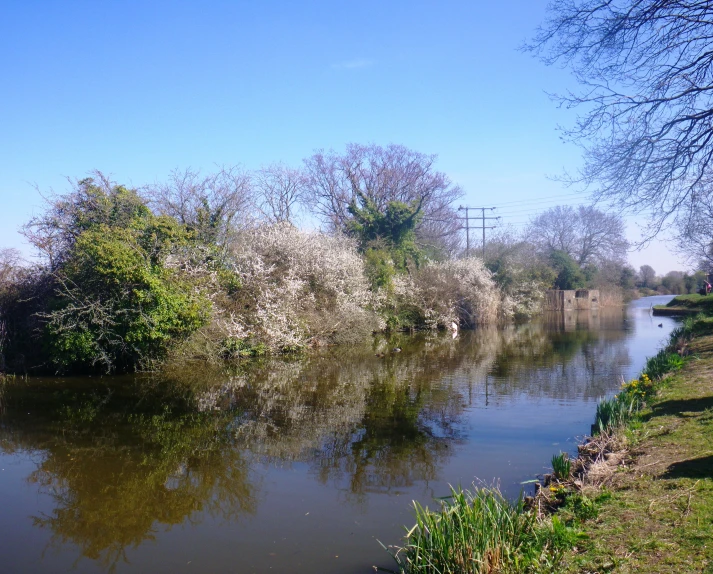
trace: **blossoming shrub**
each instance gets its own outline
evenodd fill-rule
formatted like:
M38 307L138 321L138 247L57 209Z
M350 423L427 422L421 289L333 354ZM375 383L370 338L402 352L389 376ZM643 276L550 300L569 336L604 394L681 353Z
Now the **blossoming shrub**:
M246 341L262 342L270 351L288 351L311 345L358 340L385 326L373 311L375 299L364 273L364 264L352 241L342 236L330 236L302 231L287 223L261 226L242 232L232 245L227 265L237 279L237 284L220 302L221 310L215 317L226 340L239 347Z
M516 269L512 274L519 279L505 287L501 285L502 299L502 303L500 314L503 317L512 317L523 320L528 319L538 314L542 311L542 307L548 285L538 278L528 277L528 274Z
M409 276L397 278L394 282L394 295L403 316L403 309L409 310L412 318L423 326L429 328L448 327L454 322L463 327L468 327L495 322L501 309L501 298L499 289L493 280L491 272L484 266L481 260L474 258L459 259L440 262L428 262Z

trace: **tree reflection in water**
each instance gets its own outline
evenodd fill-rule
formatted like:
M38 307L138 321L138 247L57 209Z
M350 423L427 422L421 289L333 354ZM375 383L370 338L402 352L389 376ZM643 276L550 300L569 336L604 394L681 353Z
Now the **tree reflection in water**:
M298 360L265 360L229 369L202 365L168 371L159 376L126 378L8 381L0 393L0 448L5 453L24 451L39 454L37 468L27 479L52 498L53 511L34 517L36 527L50 529L54 546L76 545L82 554L110 570L126 557L126 552L179 523L199 524L207 515L233 522L256 512L262 486L257 469L266 464L304 463L318 482L340 489L351 504L365 504L371 493L400 493L413 485L442 479L441 471L467 436L467 410L483 398L483 391L503 402L522 396L571 399L601 396L601 378L630 363L621 328L622 314L603 313L583 328L558 318L536 324L476 330L454 340L447 336L401 336L378 340L365 349L329 350Z
M17 382L5 391L10 408L32 402L36 415L31 418L22 416L23 411L6 413L0 446L5 453L23 450L39 454L41 459L27 480L53 499L52 512L32 518L36 527L51 529L51 546L59 548L70 542L78 547L82 556L96 560L112 572L119 562L126 559L126 550L154 538L156 533L209 514L233 522L246 513L255 513L258 485L240 451L231 445L232 413L187 413L173 395L155 394L149 399L144 391L135 395L138 400L128 402L126 390L99 386L90 390L53 390L57 386L45 381Z

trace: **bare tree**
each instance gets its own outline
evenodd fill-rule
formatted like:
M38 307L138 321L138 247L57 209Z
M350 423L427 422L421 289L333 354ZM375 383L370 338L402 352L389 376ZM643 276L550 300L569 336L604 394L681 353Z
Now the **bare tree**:
M294 224L297 211L304 197L307 178L303 171L291 168L281 163L276 163L262 168L254 174L254 182L257 207L262 216L271 223L289 222Z
M214 173L203 176L197 171L189 169L171 171L167 182L148 186L142 191L152 209L159 213L173 217L194 230L205 240L223 244L227 241L236 225L246 222L251 216L253 201L253 190L250 174L238 167L223 167Z
M425 250L431 258L454 258L463 251L463 223L455 209L449 206L442 209L423 220L417 229L416 243L420 248Z
M569 206L557 206L546 211L534 218L528 226L527 235L530 240L545 251L563 251L573 258L580 266L591 264L599 264L605 261L624 261L629 244L625 236L625 227L621 215L608 214L592 206L580 206L576 208Z
M570 206L556 206L535 217L530 223L527 230L527 238L545 251L563 251L573 257L577 249L578 239L574 223L577 218L577 210Z
M698 198L709 196L713 151L713 2L695 0L552 0L549 19L538 32L530 49L539 54L545 62L569 65L584 90L558 98L565 107L581 107L586 111L565 135L585 147L585 164L579 176L568 179L588 185L596 199L610 201L620 208L649 213L651 237L668 224L696 217L695 204Z
M23 264L23 259L21 254L17 249L11 248L0 248L0 288L13 281L16 277Z
M652 288L655 286L656 273L654 269L649 265L644 265L640 267L639 274L639 278L643 287L647 287Z
M691 202L691 206L685 217L679 217L679 226L677 236L679 251L687 257L689 261L696 264L701 268L709 269L713 267L713 194L700 194ZM709 183L708 188L713 189Z
M426 241L439 235L443 237L455 234L460 228L452 222L457 221L455 212L450 205L462 195L461 188L453 184L445 174L434 169L436 156L423 154L399 145L388 146L348 144L345 153L339 154L334 151L325 152L321 150L305 160L307 177L305 194L311 209L332 230L343 229L351 217L348 207L361 194L373 203L378 210L384 211L389 202L396 201L416 205L419 213L424 213L416 235Z

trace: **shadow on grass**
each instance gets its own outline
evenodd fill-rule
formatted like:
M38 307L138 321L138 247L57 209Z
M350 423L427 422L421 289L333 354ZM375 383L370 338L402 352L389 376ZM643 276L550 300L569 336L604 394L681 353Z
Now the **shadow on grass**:
M696 458L674 463L670 465L662 476L664 478L702 478L713 477L713 455L709 456Z
M680 400L670 400L655 404L652 408L652 414L648 417L673 415L674 416L685 416L684 413L699 413L709 409L713 409L713 396L702 397Z

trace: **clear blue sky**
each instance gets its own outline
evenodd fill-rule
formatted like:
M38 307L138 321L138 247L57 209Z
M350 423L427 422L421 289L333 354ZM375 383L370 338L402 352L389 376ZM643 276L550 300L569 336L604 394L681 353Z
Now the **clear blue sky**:
M549 177L579 166L580 150L560 141L556 126L572 122L573 114L557 108L546 95L574 85L567 71L549 68L517 49L544 18L546 0L515 0L505 3L462 1L323 2L229 1L103 1L3 0L0 23L0 245L27 249L16 229L41 208L42 200L35 189L67 190L66 177L81 177L96 168L122 183L136 186L164 179L174 167L208 170L216 164L241 164L250 170L277 160L296 165L318 148L342 149L347 142L387 144L397 143L440 157L437 166L467 191L463 204L497 206L504 222L520 227L538 211L557 204L582 201ZM659 273L686 268L660 241L629 259L636 267L649 262ZM630 225L630 238L636 237L635 225Z

